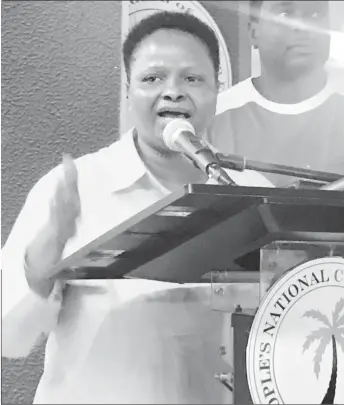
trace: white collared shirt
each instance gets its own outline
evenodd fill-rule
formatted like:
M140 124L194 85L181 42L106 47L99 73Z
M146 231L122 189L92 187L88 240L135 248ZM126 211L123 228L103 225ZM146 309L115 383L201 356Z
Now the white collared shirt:
M213 376L217 373L231 371L232 358L229 314L213 310L211 300L211 288L209 284L183 285L146 280L81 280L68 282L64 294L53 294L50 300L39 299L27 286L23 268L25 248L48 219L48 206L54 194L56 182L62 172L58 166L41 179L32 189L22 210L2 251L3 288L3 356L27 356L42 331L49 334L46 350L44 373L36 393L35 403L60 403L86 404L115 403L230 403L231 395ZM78 185L81 202L81 215L76 235L66 246L63 257L67 256L135 214L151 205L169 193L147 170L136 151L132 130L119 141L106 148L75 160L78 172ZM229 293L227 307L230 312L237 305L252 308L258 305L258 285L236 285ZM264 183L264 181L248 174L241 184ZM219 355L219 348L222 344L227 347L227 356ZM242 174L232 173L237 181Z

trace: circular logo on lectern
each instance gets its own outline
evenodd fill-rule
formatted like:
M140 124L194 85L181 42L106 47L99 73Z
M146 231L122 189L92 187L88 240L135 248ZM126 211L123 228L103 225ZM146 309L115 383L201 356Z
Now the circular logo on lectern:
M279 279L271 288L262 302L254 320L250 333L247 349L247 376L253 402L257 404L291 404L295 403L312 404L334 404L344 403L344 259L339 257L328 257L307 262L295 268Z

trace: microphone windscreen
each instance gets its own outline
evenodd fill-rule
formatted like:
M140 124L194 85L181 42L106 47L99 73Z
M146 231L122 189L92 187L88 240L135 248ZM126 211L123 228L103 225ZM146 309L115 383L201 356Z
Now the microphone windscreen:
M195 130L193 126L189 121L179 118L170 121L166 126L163 132L163 140L166 146L170 149L177 152L182 151L176 146L175 142L181 132L185 131L190 132L195 136Z

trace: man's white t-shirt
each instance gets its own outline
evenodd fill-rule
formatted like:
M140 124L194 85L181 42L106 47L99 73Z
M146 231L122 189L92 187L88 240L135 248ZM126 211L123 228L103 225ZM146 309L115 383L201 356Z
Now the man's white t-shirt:
M233 153L242 155L248 159L269 163L286 165L315 170L344 174L344 96L337 93L335 81L329 79L327 84L323 90L313 97L295 104L277 104L266 99L255 89L251 77L230 89L220 94L218 98L217 113L212 132L209 137L209 142L223 153ZM268 175L269 179L273 181L276 186L285 186L296 180L289 177Z

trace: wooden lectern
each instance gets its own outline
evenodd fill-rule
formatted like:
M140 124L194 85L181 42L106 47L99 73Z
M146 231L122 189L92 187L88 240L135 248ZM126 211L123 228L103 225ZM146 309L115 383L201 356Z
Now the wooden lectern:
M68 278L110 279L130 277L181 283L193 283L212 280L212 285L231 282L234 275L245 280L252 278L260 283L261 298L274 280L289 269L305 260L333 255L344 256L344 194L338 191L280 189L274 188L232 187L212 185L188 185L124 222L65 259L57 267L68 271ZM232 316L232 326L234 330L234 404L252 403L247 381L245 353L249 330L255 313L239 308Z

